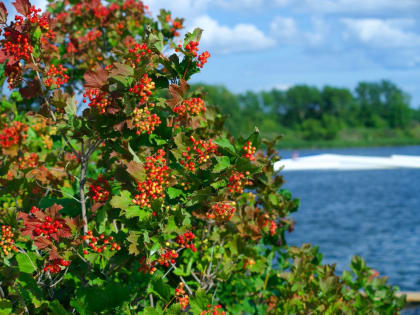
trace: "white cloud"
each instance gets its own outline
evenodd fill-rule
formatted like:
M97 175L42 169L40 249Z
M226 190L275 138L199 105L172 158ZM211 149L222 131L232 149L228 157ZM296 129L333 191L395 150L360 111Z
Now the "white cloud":
M238 24L232 27L227 27L229 26L219 24L219 22L206 15L204 15L194 19L193 25L202 28L204 31L201 42L203 46L207 47L215 52L224 53L250 51L254 51L269 48L275 45L275 40L267 36L253 24Z
M413 32L406 30L406 26L413 25L414 21L410 19L403 20L399 19L394 20L392 19L387 20L383 19L357 19L345 18L341 20L346 27L349 33L345 35L354 37L364 44L370 46L385 48L403 48L420 46L420 36Z
M348 14L352 13L373 14L377 14L385 11L393 13L393 12L398 11L412 12L412 10L420 8L420 1L416 0L274 0L274 3L281 7L284 6L290 6L299 10L309 11L313 14L322 14L343 13Z
M270 25L270 29L272 34L277 38L282 41L292 41L296 39L299 35L298 32L299 34L298 28L294 19L290 17L277 16L273 20Z

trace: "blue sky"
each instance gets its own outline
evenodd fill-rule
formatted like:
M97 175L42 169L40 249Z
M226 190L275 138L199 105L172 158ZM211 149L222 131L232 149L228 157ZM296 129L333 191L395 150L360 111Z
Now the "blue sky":
M212 55L202 72L192 80L225 85L234 92L242 92L246 90L268 90L274 87L285 89L295 84L303 83L318 86L329 85L354 88L359 81L372 81L384 79L390 79L412 96L412 107L420 107L420 0L145 0L153 14L157 14L160 8L170 9L174 16L185 17L187 30L199 26L205 31L199 48L209 50ZM37 0L38 4L44 5L45 0Z

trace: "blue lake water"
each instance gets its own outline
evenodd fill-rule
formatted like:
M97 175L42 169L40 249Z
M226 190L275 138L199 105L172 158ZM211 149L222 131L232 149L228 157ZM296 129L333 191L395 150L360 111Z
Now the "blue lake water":
M299 246L308 242L319 246L324 256L324 263L337 263L337 269L339 273L348 268L352 255L361 255L370 267L389 277L389 282L404 291L420 291L420 169L389 169L384 170L350 171L308 171L282 172L286 182L284 187L290 190L301 201L300 210L291 216L296 222L294 233L287 235L288 244ZM303 156L326 153L373 156L388 156L393 154L420 155L420 146L408 147L358 148L314 150L299 150L299 156ZM290 158L292 151L279 151L284 158ZM418 311L407 311L403 314L418 314Z

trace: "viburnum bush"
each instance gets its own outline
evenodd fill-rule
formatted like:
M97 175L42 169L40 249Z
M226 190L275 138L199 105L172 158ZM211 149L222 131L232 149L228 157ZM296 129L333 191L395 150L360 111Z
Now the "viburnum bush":
M211 54L200 49L201 30L197 29L180 39L183 21L162 9L156 21L143 3L137 0L80 0L50 1L47 12L42 13L26 0L17 0L13 4L18 13L10 23L5 5L0 1L0 79L6 93L2 96L0 111L0 186L1 215L0 314L183 314L397 314L405 302L357 257L352 264L352 271L336 277L333 266L323 266L317 250L307 246L300 249L287 247L284 233L293 231L293 221L287 217L299 207L288 191L281 189L283 178L273 171L273 162L278 160L274 141L261 140L257 129L245 138L233 139L223 129L223 118L213 106L207 104L203 93L190 91L187 81L204 67Z

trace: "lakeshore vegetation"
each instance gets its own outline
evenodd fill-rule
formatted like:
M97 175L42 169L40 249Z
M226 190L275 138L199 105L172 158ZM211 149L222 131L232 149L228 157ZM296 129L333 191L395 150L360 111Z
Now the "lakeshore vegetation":
M272 138L280 134L284 135L277 147L289 148L310 147L338 147L361 146L404 145L420 144L420 108L416 109L410 107L410 96L389 80L384 80L379 82L360 82L354 90L330 86L321 88L305 85L296 85L284 91L275 89L258 92L248 91L241 94L234 94L225 87L220 85L195 84L194 88L205 92L207 99L218 106L223 114L227 116L226 127L233 134L238 136L257 126L263 136Z

